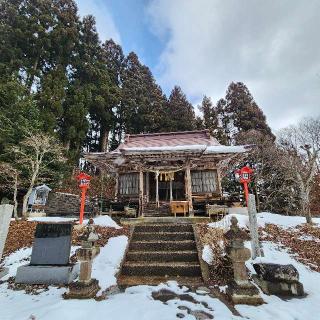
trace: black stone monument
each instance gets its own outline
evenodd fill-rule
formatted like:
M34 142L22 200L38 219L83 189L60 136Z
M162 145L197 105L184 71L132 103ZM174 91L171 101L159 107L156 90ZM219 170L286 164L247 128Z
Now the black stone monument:
M69 259L71 247L72 229L72 225L69 223L39 223L36 228L34 244L33 244L31 260L30 265L66 265L69 263Z
M36 284L67 284L73 281L78 276L79 270L79 265L69 263L72 235L72 223L39 223L36 228L35 237L32 252L30 264L18 267L15 283Z

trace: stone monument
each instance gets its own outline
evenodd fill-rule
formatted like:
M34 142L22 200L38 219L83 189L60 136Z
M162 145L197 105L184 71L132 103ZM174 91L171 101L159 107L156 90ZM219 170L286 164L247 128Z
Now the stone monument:
M1 261L4 248L9 228L10 222L12 216L13 210L13 205L7 204L1 204L0 207L0 261ZM6 268L1 268L0 266L0 279L8 273L8 269Z
M95 297L97 293L100 289L97 279L91 278L92 266L93 259L100 253L100 248L95 244L99 238L95 230L93 223L93 219L90 219L89 222L80 238L82 242L81 248L77 249L76 254L77 257L80 262L80 271L79 280L70 284L69 287L69 293L64 294L63 297L67 299L84 299L91 298Z
M78 276L78 265L69 263L69 260L71 247L72 229L72 223L39 223L36 228L34 244L32 250L31 260L29 265L25 265L18 268L15 283L36 284L67 284L73 281Z
M232 262L233 270L234 274L234 278L228 285L226 292L235 304L241 304L258 305L264 302L263 301L259 294L258 289L249 281L245 263L251 256L250 250L244 247L244 240L250 240L249 235L244 231L239 228L237 218L233 216L231 219L231 226L229 230L224 235L228 242L227 253L230 258Z
M258 230L257 217L256 218L257 213L256 208L255 197L253 194L249 194L248 205L249 225L250 232L251 238L252 260L259 256L264 256L263 250L261 248L259 240Z

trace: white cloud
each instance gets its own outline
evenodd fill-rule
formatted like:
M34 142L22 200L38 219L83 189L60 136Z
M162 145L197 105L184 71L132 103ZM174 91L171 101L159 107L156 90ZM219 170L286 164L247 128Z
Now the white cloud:
M120 34L113 19L111 14L106 5L103 4L103 1L87 0L76 0L78 7L80 16L82 17L90 14L94 16L96 20L96 24L100 39L104 42L106 40L111 38L117 43L121 44L121 39Z
M320 2L316 0L301 1L281 0L277 1L269 0L262 1L250 0L243 1L233 0L224 1L216 0L153 0L147 8L153 31L160 39L169 38L161 55L158 70L160 77L159 82L165 88L169 88L176 84L180 85L189 97L199 97L205 94L216 100L223 97L228 84L232 81L241 81L245 83L266 115L272 128L276 129L298 121L301 117L320 114L320 43L319 39L320 21L319 17Z

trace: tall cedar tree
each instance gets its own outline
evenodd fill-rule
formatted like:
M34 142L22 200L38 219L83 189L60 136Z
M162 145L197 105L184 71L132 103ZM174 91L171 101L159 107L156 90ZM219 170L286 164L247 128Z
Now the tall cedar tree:
M136 54L131 51L125 60L125 67L122 76L122 81L121 108L123 115L123 121L126 133L133 133L156 132L163 130L163 125L166 121L166 116L165 109L166 99L160 87L156 83L149 68L141 64Z
M167 126L168 131L183 131L194 130L196 127L196 122L195 113L192 105L187 99L185 94L184 94L179 86L175 86L171 92L167 106L168 121Z
M121 104L122 75L124 71L125 63L124 59L125 59L121 46L117 44L111 39L105 42L102 47L103 49L103 58L107 68L112 86L114 90L113 101L112 106L113 116L113 120L110 137L110 150L114 150L119 144L122 138L124 130L123 104Z
M235 141L237 134L251 130L256 130L266 135L273 137L273 135L270 128L266 122L266 118L262 111L256 103L247 87L241 82L236 83L232 82L229 86L227 90L225 99L219 100L217 107L221 119L221 123L231 143Z
M200 106L199 105L199 109L203 114L203 126L205 129L209 129L211 134L221 143L226 144L227 142L227 138L219 117L220 116L218 110L218 108L214 105L209 97L205 96L204 97Z

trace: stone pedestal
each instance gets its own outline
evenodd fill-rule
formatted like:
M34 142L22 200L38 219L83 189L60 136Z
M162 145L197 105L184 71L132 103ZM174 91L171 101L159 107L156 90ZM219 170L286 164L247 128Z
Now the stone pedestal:
M70 283L77 278L79 271L79 264L74 265L60 266L48 266L28 265L20 266L17 270L15 281L16 283L31 284L37 284L60 285L64 285Z
M234 280L229 283L226 292L235 304L243 304L258 305L264 302L263 301L259 294L258 289L249 281L245 263L251 256L250 250L244 247L244 241L250 239L246 232L242 231L237 225L238 221L235 217L232 217L230 230L225 233L225 238L228 240L229 244L227 248L227 253L230 258L232 262L233 269L234 275Z
M88 226L85 228L84 233L79 237L82 241L82 247L77 250L76 253L77 258L80 263L80 268L79 281L73 283L69 285L69 292L64 294L63 297L66 299L83 299L94 298L100 289L98 282L98 280L91 278L92 266L93 259L100 253L100 248L94 244L98 241L98 236L95 232L92 219L90 219Z

